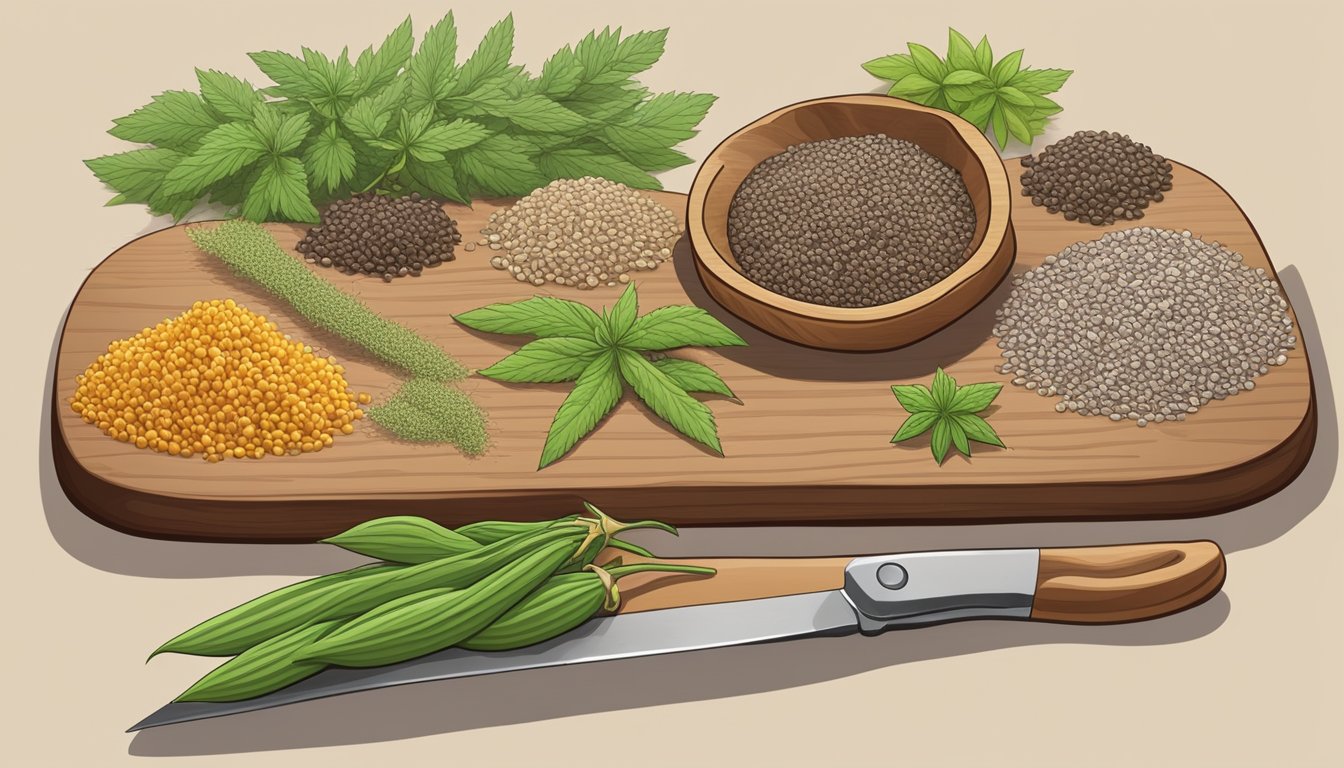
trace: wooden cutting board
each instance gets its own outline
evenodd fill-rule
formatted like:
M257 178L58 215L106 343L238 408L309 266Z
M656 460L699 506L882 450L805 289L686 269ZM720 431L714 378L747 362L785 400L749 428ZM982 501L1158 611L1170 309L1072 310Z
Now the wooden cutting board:
M61 337L54 382L52 443L58 477L73 503L92 517L122 531L155 537L229 541L312 541L377 515L420 514L450 525L481 519L541 519L575 511L579 499L590 500L620 519L654 517L679 524L935 523L1183 517L1227 511L1264 498L1291 482L1309 458L1317 432L1313 388L1301 334L1289 362L1257 380L1257 389L1205 407L1187 420L1146 426L1054 412L1054 400L1007 385L989 417L1008 448L974 445L973 459L953 455L940 468L931 458L926 437L893 446L889 440L904 418L889 385L925 382L940 365L961 382L1000 381L993 315L1011 287L1006 283L954 325L908 348L875 354L832 353L795 346L755 330L716 305L699 284L684 236L671 263L638 277L642 311L677 302L706 307L749 342L749 348L676 353L715 367L742 400L708 397L727 456L718 458L660 423L631 394L566 458L542 471L535 470L546 430L570 385L507 385L473 376L461 385L489 412L493 446L483 458L465 458L450 447L399 442L367 420L322 453L213 463L135 449L106 436L68 408L76 377L112 342L180 313L197 300L232 298L277 322L281 330L344 363L351 386L382 401L398 387L399 375L352 346L308 326L279 301L234 276L190 244L181 226L141 237L117 250L92 272L73 302ZM449 315L491 303L528 298L535 290L488 266L492 251L482 248L414 278L383 281L312 268L379 311L433 339L472 368L487 367L529 339L473 333L455 324ZM1241 252L1250 266L1274 270L1254 228L1234 201L1211 178L1176 164L1173 190L1139 224L1190 231ZM1020 163L1011 160L1018 274L1070 244L1127 226L1094 227L1067 221L1019 197ZM448 207L468 241L506 200ZM617 300L619 287L585 292L550 285L536 290L601 306ZM304 231L300 226L271 225L282 246L293 247ZM684 195L649 193L681 215Z

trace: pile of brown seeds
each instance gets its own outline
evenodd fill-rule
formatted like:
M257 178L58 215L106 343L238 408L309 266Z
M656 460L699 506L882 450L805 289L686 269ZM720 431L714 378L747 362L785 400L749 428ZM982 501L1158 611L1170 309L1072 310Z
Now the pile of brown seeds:
M601 178L588 177L558 180L529 194L507 209L492 214L478 244L500 252L489 261L496 269L508 270L517 280L539 286L549 282L585 290L629 282L634 271L652 270L671 257L673 248L682 231L681 223L670 210L624 185ZM469 243L465 250L475 250Z
M1031 198L1034 205L1046 207L1050 213L1063 212L1065 218L1095 225L1107 225L1119 220L1135 220L1143 217L1145 208L1164 199L1163 193L1172 189L1172 164L1145 145L1135 143L1127 136L1112 132L1081 131L1047 146L1037 157L1023 157L1022 194Z
M995 332L1005 361L1000 372L1014 376L1012 383L1060 399L1055 410L1134 421L1141 427L1153 422L1181 421L1207 403L1255 388L1255 378L1282 364L1297 341L1278 284L1262 269L1252 269L1242 263L1242 256L1216 243L1199 240L1189 233L1143 227L1108 234L1095 241L1077 243L1046 259L1043 265L1016 278L1011 296L998 312Z
M976 224L975 211L965 186L956 170L912 143L878 134L801 143L763 161L744 179L729 209L728 226L731 250L746 277L773 292L810 303L841 307L867 307L898 301L935 285L967 260Z
M338 269L347 274L359 273L377 276L388 282L399 276L419 276L423 269L454 259L454 245L461 241L456 224L435 201L417 194L396 198L365 192L346 200L333 202L323 214L321 224L310 229L296 247L308 262Z

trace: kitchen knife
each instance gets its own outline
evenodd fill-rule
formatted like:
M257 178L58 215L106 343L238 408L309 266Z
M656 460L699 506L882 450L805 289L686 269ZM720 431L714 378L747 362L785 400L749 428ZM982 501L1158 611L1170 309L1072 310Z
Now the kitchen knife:
M637 574L621 582L626 601L618 614L593 620L556 639L513 651L481 652L451 649L394 665L362 669L332 668L277 692L238 702L172 702L133 726L129 731L257 710L353 692L435 680L822 635L864 634L969 619L1009 619L1091 624L1127 622L1158 617L1194 606L1219 591L1225 575L1224 555L1213 541L1051 549L993 549L925 552L851 558L717 559L674 561L718 568L714 577L689 577L673 574ZM622 553L628 563L641 560Z

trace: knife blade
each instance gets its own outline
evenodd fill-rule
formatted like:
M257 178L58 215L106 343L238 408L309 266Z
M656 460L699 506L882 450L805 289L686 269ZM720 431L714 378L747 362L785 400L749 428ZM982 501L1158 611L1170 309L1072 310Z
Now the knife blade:
M274 693L238 702L172 702L135 724L128 731L236 714L365 690L480 675L816 636L863 634L969 619L1037 620L1070 623L1113 623L1153 618L1188 608L1209 598L1221 588L1225 572L1223 553L1212 541L1061 549L993 549L926 552L859 557L840 561L839 571L823 578L839 583L839 588L699 604L718 575L678 593L675 584L658 591L688 603L597 618L564 635L542 643L510 651L484 652L450 649L399 664L367 669L332 668ZM772 585L760 578L807 567L809 559L756 560L771 567L740 569L729 594L772 594ZM811 560L810 570L830 571L832 560ZM714 560L686 561L713 566Z

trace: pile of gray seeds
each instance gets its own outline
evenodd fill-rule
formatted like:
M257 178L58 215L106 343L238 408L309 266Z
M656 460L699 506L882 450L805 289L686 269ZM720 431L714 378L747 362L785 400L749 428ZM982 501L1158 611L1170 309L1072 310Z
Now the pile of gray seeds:
M1014 376L1012 382L1046 396L1062 397L1054 410L1134 421L1140 428L1152 422L1181 421L1209 402L1255 388L1255 378L1286 362L1286 352L1297 344L1285 298L1265 270L1246 267L1240 254L1182 232L1142 227L1107 234L1096 241L1077 243L1046 259L1043 265L1015 278L1013 292L998 313L995 331L1005 361L1000 372Z
M1148 147L1116 132L1079 131L1048 146L1037 157L1023 157L1022 194L1031 198L1034 205L1046 207L1049 213L1063 213L1066 220L1108 226L1118 220L1135 220L1143 217L1144 211L1150 204L1164 200L1164 192L1171 190L1173 170L1171 163Z
M911 142L880 134L801 143L763 161L747 176L734 197L728 219L730 246L744 276L775 293L811 303L839 307L866 307L894 302L925 290L946 277L967 260L976 225L976 215L969 195L957 171Z
M558 180L526 196L511 207L492 214L477 244L496 252L489 261L497 269L509 271L517 280L539 286L551 282L584 290L630 282L632 272L655 269L670 257L683 228L678 218L665 207L622 184L599 178L586 177L575 180ZM474 245L469 243L464 250L474 250Z

